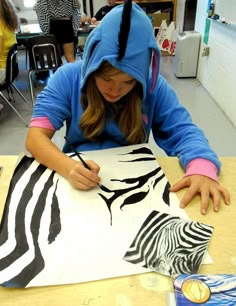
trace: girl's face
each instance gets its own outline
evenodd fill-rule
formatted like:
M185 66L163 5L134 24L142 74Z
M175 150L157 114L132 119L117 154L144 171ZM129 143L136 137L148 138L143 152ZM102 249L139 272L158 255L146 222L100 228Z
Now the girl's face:
M110 76L106 75L102 76L96 76L95 78L95 82L97 87L99 91L107 102L114 103L118 101L133 89L137 82L137 80L125 73L121 72L120 73Z

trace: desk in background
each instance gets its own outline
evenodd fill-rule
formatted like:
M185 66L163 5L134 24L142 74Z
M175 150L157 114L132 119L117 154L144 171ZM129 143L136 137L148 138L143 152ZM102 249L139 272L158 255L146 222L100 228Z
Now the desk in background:
M28 39L31 37L42 34L42 31L39 25L40 24L27 24L25 25L20 25L20 32L16 33L17 42L19 45L23 45L26 46L27 40Z
M25 24L20 25L20 32L24 34L25 33L34 34L41 33L42 31L38 23L34 24Z
M23 306L27 305L40 306L76 306L80 305L99 306L142 306L146 305L150 306L154 306L158 305L163 306L167 305L166 300L167 293L172 292L172 283L170 278L153 272L149 272L144 274L114 278L84 283L59 286L43 287L23 289L8 289L0 287L0 294L1 306ZM199 273L232 273L236 274L236 229L235 225L236 209L236 157L225 157L221 159L223 165L220 180L223 185L227 187L231 195L231 206L222 205L220 213L215 213L210 209L206 216L200 215L199 199L195 198L193 202L185 209L188 215L191 219L214 226L214 232L208 250L212 258L214 263L209 265L202 265ZM0 218L2 214L10 180L17 160L17 156L0 156L0 163L4 168L0 178ZM158 161L171 184L175 182L183 176L183 172L179 165L178 159L171 157L158 157ZM181 191L176 194L181 197L185 191Z
M84 46L87 38L90 33L96 26L97 25L93 25L85 24L84 25L80 27L77 33L78 42L77 47L77 52L81 57L82 59L83 54Z

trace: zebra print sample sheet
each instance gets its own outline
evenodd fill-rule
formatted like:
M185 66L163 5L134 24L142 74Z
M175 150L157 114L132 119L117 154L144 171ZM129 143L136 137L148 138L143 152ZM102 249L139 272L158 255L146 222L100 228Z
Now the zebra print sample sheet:
M132 264L122 259L133 241L147 216L154 210L171 214L187 219L185 212L179 208L179 202L175 194L168 192L169 184L166 177L149 148L148 145L136 145L112 149L86 152L82 153L85 160L92 159L100 165L101 184L88 191L76 190L61 176L40 164L32 158L24 156L16 167L10 184L0 228L0 285L8 287L23 287L42 286L75 283L147 272L147 268Z
M176 216L165 213L161 213L157 211L152 211L145 221L124 257L124 259L131 263L138 264L144 267L168 276L173 276L184 273L188 274L197 273L207 250L208 244L213 232L213 227L197 222L186 220Z

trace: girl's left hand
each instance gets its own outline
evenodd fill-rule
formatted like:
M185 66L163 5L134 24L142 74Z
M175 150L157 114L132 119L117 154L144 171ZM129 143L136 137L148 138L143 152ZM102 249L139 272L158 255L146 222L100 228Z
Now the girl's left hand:
M225 204L230 205L230 196L228 190L221 186L215 181L205 176L201 175L191 175L186 177L185 177L180 180L172 186L169 190L172 192L176 192L186 187L189 187L180 202L180 207L185 208L194 197L196 194L200 194L201 200L201 212L204 216L206 214L209 206L210 198L212 198L213 202L213 211L218 212L220 208L221 196L223 197Z

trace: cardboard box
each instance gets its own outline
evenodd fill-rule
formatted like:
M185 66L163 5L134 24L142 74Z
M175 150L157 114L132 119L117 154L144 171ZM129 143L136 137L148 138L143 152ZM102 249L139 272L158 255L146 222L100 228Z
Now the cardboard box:
M170 14L169 12L167 13L157 13L149 14L147 15L152 16L152 19L153 27L160 27L162 20L166 20L167 21L167 25L171 24L170 23Z

